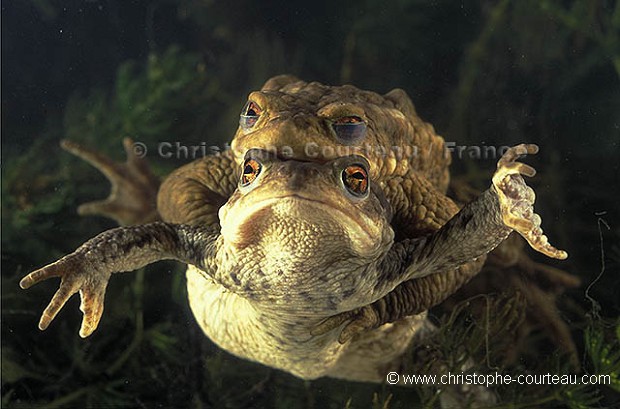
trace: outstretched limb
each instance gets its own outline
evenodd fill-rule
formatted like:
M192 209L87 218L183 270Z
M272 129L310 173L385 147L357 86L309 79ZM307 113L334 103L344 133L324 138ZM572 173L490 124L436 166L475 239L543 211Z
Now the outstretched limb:
M567 258L566 252L557 249L550 245L540 229L540 216L534 213L533 206L535 196L533 190L526 185L521 175L532 176L536 173L530 166L515 161L520 155L538 152L537 146L523 144L509 149L500 160L491 187L484 192L473 202L462 208L459 213L434 234L420 239L407 239L395 244L379 266L384 278L379 285L396 285L407 280L454 269L493 250L513 231L527 238L534 249L557 258Z
M384 278L379 281L377 292L382 293L380 286L397 286L383 298L370 305L334 316L323 322L313 333L320 334L348 322L341 334L342 343L356 334L418 312L421 304L409 301L418 293L423 294L427 288L415 283L422 277L437 274L436 280L455 278L442 272L451 271L491 251L514 230L526 238L534 249L557 258L566 258L566 253L551 246L540 228L540 217L533 212L534 191L525 184L521 175L534 176L535 170L529 166L515 161L522 155L537 153L538 146L524 144L509 149L499 162L492 186L475 201L466 206L436 233L419 240L404 240L395 244L381 266ZM443 294L443 299L447 298L450 294Z
M81 215L100 215L113 219L120 225L132 225L148 223L159 219L156 206L156 198L160 183L157 177L153 175L146 161L141 155L141 146L135 144L130 138L124 138L123 143L127 158L125 163L117 163L106 156L75 142L64 140L61 143L62 148L86 161L101 172L111 182L111 194L104 200L86 203L79 206L77 211Z
M45 330L69 298L76 292L80 292L81 302L80 308L84 315L79 335L86 338L96 329L102 316L105 290L112 273L132 271L157 261L167 259L173 259L189 264L193 264L208 272L217 269L214 259L217 249L216 240L220 233L213 229L157 222L146 225L116 228L100 234L85 243L72 253L55 262L33 272L24 277L20 282L21 288L26 289L42 281L52 277L61 277L60 286L42 315L39 324L40 330Z

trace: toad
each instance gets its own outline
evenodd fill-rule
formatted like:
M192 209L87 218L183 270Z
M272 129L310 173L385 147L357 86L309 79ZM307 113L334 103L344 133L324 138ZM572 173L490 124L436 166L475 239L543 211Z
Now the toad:
M186 264L190 305L202 330L218 345L236 355L287 371L303 379L331 376L353 380L381 382L389 370L397 368L401 355L414 338L423 337L432 329L423 312L405 317L367 331L346 342L340 342L340 328L331 328L318 333L314 330L331 317L371 305L385 297L404 282L444 273L491 251L514 230L539 249L565 258L566 253L551 246L540 228L540 217L533 212L534 192L525 184L521 175L534 176L534 169L516 160L522 155L537 153L536 145L520 145L509 150L500 160L490 188L462 209L436 232L420 237L397 240L390 222L391 209L382 189L371 177L371 165L363 156L351 155L328 160L323 163L283 160L263 150L248 150L240 167L237 188L219 211L219 225L158 222L109 230L88 241L71 254L24 277L19 284L24 289L51 277L61 277L60 287L43 313L38 327L45 329L70 297L79 291L83 316L80 335L87 338L96 328L102 316L105 290L112 273L134 270L162 259L174 259Z
M132 157L130 142L125 142L129 158L126 165L119 165L96 153L71 142L65 142L64 147L94 164L112 181L113 189L110 198L104 201L85 205L80 208L81 214L102 214L115 219L121 224L137 224L155 220L160 216L164 221L185 224L218 226L218 211L235 191L246 152L251 149L269 150L284 159L321 163L352 154L364 157L369 163L369 177L382 189L393 214L391 225L398 240L426 236L436 231L458 212L459 207L446 193L449 183L450 158L443 139L435 133L434 128L419 117L411 101L404 91L396 89L382 95L348 85L330 86L314 82L307 83L292 76L284 75L275 77L266 82L260 91L252 92L241 112L238 128L229 151L197 160L173 172L164 182L161 187L142 162ZM483 255L441 275L432 275L405 282L379 302L340 315L325 323L318 331L328 330L347 322L340 337L343 343L359 333L425 310L441 302L478 273L487 257ZM551 288L577 286L577 280L561 272L531 261L520 248L521 244L513 239L514 245L504 245L490 254L487 266L500 264L505 275L508 266L515 265L519 267L511 277L519 279L521 272L529 272L534 279L551 282ZM557 314L553 305L541 305L540 289L527 287L524 292L538 308L548 314L534 314L535 319L545 318L544 326L551 329L558 342L574 352L574 348L569 332ZM561 253L549 252L537 242L530 241L532 247L552 257L560 257Z

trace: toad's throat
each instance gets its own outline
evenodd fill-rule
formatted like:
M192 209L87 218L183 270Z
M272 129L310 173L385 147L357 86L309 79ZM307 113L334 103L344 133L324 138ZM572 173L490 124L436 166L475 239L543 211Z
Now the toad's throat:
M295 253L304 249L327 252L326 243L337 242L339 246L349 246L353 250L371 251L380 244L381 233L366 216L360 214L352 207L347 208L344 204L300 195L296 193L270 197L247 205L237 204L243 206L243 212L235 211L233 216L230 212L227 218L222 220L222 235L226 243L233 246L238 250L259 245L261 250L266 250L265 246L275 245L279 247L277 254ZM308 257L317 257L315 254Z

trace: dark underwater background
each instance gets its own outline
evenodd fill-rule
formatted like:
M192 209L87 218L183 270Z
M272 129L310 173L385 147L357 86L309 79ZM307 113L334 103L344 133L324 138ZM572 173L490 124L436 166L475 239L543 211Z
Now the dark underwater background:
M576 275L583 285L558 296L560 314L572 331L582 372L612 374L612 386L516 385L500 388L501 408L570 407L617 407L620 403L620 100L620 1L446 1L224 1L208 0L110 1L4 0L2 6L2 408L104 408L403 408L433 406L437 398L429 387L405 388L323 379L307 383L279 371L233 357L205 339L193 318L186 299L183 266L161 262L136 273L114 275L106 295L106 310L98 330L85 341L78 336L80 317L78 296L74 296L45 333L37 329L38 318L58 285L53 279L24 292L17 287L21 276L70 252L93 235L115 226L110 219L77 216L78 204L107 197L110 184L93 168L59 148L60 139L69 139L97 149L118 161L125 160L121 140L128 136L153 150L163 141L224 146L233 136L246 95L274 75L289 73L308 81L353 85L381 93L401 87L410 95L419 114L447 140L459 146L508 146L523 142L538 143L541 153L525 160L540 172L530 183L537 192L536 206L551 242L571 254L567 261L555 262L529 251L531 257ZM480 371L570 373L566 358L540 330L530 333L538 347L511 362L481 360ZM480 320L463 305L452 315L442 310L432 314L445 335L447 352L456 345L481 345ZM453 156L452 175L483 190L488 184L497 160ZM189 159L166 159L151 153L146 157L160 178ZM491 317L511 302L500 296L492 299Z

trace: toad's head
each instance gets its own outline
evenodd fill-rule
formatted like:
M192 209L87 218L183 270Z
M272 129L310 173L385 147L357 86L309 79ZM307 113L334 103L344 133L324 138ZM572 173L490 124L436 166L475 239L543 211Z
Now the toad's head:
M347 156L323 163L284 161L265 151L251 149L245 156L238 189L220 210L219 215L226 257L224 262L233 262L236 268L223 270L233 271L217 279L226 287L242 296L260 301L303 304L323 300L330 310L339 309L344 298L353 298L356 292L365 290L375 278L374 264L386 254L393 242L393 231L390 225L390 209L379 188L373 185L369 177L369 163L361 156Z

